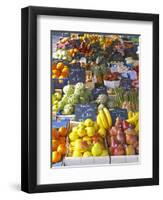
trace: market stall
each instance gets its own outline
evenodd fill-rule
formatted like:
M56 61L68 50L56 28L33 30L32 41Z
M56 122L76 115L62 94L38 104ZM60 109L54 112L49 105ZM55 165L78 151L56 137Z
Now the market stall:
M52 40L51 92L52 101L52 142L52 167L71 166L107 164L133 163L139 161L139 104L138 100L139 96L139 35L116 35L110 34L58 32L53 31L51 36Z

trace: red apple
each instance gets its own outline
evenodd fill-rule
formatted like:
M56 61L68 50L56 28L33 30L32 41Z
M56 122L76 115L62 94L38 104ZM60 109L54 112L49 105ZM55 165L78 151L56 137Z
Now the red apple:
M130 127L124 131L127 135L128 134L137 135L135 129L134 128L130 128ZM130 125L129 124L129 126L130 126Z
M123 120L122 122L122 126L123 130L125 130L129 128L129 123L127 121Z
M116 137L115 136L111 136L110 141L110 146L113 147L117 147L118 145L118 141Z
M89 147L88 143L86 142L88 141L82 141L81 144L81 148L84 149L88 149Z
M120 144L125 144L125 137L124 133L120 133L118 134L117 135L117 139Z
M110 135L112 136L116 136L117 134L118 128L114 126L110 129Z
M103 141L102 137L97 133L98 134L94 134L94 136L92 138L93 144L98 142L102 143Z
M118 145L118 146L114 148L114 155L118 156L121 155L125 155L125 150L123 146L124 145Z
M117 128L122 128L122 121L119 116L118 118L117 116L116 120L115 125Z
M136 135L128 133L127 135L126 133L126 143L130 145L132 145L137 142L138 139Z
M135 148L139 145L137 140L133 145L134 149Z
M125 148L126 154L127 155L135 155L136 151L135 153L135 147L134 149L133 145L129 145Z
M128 128L133 129L135 128L135 125L131 124L130 123Z
M117 134L123 134L123 132L122 128L117 128Z

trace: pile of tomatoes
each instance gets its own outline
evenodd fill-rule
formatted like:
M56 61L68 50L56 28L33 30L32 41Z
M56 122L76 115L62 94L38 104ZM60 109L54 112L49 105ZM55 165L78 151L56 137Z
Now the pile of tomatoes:
M66 141L67 132L67 128L63 127L61 127L57 130L56 128L52 128L52 163L56 163L62 160L64 156L65 156L67 152Z

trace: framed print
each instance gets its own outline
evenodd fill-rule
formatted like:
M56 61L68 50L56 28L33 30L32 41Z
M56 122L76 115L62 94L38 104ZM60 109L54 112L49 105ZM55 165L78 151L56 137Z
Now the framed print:
M22 129L21 176L21 186L22 190L29 193L59 191L139 186L159 184L159 15L155 14L133 13L105 11L39 7L30 6L22 9L22 64L22 91L22 120L21 125Z

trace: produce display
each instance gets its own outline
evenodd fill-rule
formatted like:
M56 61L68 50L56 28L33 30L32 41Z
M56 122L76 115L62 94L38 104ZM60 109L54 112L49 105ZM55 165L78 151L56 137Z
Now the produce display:
M52 128L52 163L55 163L60 162L64 155L65 157L67 150L66 144L67 128L63 127L61 127L57 130L56 128Z
M119 165L123 157L128 157L127 162L134 162L138 162L139 154L139 63L139 35L91 33L78 33L57 31L52 31L52 35L51 86L51 116L52 121L51 152L51 161L52 167L62 167L76 165L111 164L115 161Z
M71 131L69 134L69 139L68 156L76 157L80 157L99 156L104 156L108 155L108 150L106 146L105 145L105 141L106 131L103 127L99 127L97 123L97 122L92 121L92 119L86 119L85 121L81 122L76 126L72 127Z

